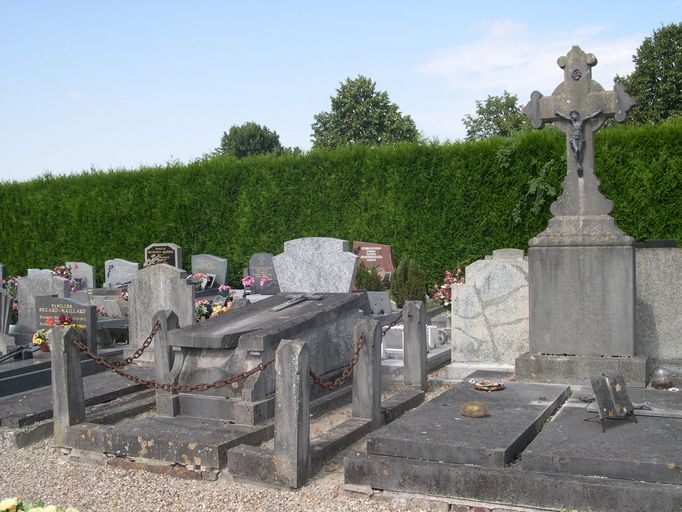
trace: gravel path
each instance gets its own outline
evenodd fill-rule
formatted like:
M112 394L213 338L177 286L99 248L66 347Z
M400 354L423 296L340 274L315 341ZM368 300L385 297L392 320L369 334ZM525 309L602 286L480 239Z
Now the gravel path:
M384 502L347 494L343 490L343 456L353 450L364 450L365 441L361 440L330 461L301 489L294 491L267 489L220 480L216 482L185 480L139 471L128 471L107 466L75 465L53 451L51 439L24 449L0 449L0 499L17 496L32 501L42 499L48 504L75 507L81 512L122 511L148 512L163 511L250 511L262 509L269 511L379 511L422 510L418 508L406 509ZM431 374L431 387L427 399L443 391L444 387L433 382ZM329 416L333 424L346 416L341 410Z

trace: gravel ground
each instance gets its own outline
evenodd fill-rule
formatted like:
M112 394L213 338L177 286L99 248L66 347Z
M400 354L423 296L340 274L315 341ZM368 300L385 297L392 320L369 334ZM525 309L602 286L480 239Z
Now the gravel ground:
M42 499L49 504L74 507L81 512L122 511L148 512L157 511L250 511L262 508L277 511L379 511L422 510L418 508L400 508L392 504L348 494L343 489L343 457L352 450L364 450L365 442L361 440L325 464L322 470L303 487L295 491L261 488L229 482L223 479L216 482L185 480L139 471L128 471L107 466L75 465L55 452L49 440L24 449L0 449L0 499L17 496L30 501ZM313 433L344 420L349 413L345 409L330 413L310 427ZM442 370L429 376L430 384L427 400L440 393L446 388L433 380Z

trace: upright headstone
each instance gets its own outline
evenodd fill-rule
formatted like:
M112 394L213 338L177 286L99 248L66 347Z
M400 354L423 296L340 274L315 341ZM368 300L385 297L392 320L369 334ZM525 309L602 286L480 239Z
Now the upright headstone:
M195 292L194 287L191 283L187 283L187 272L166 264L158 264L141 269L134 280L128 287L129 323L129 352L133 352L140 348L145 340L150 334L152 327L152 319L157 312L163 310L169 310L177 315L180 328L194 323L194 312ZM137 361L143 362L152 362L154 351L153 342Z
M84 262L66 262L66 266L71 268L72 276L73 280L80 280L80 289L88 289L95 288L96 283L95 276L95 267Z
M105 261L105 287L115 287L125 285L133 281L136 276L140 266L138 263L131 262L120 258Z
M529 295L528 278L528 263L522 250L514 249L494 250L492 255L469 265L465 268L466 283L452 284L452 308L451 363L447 368L447 378L460 379L477 370L513 371L516 358L528 351L529 323L528 299Z
M145 263L153 260L157 263L164 263L178 268L182 268L182 248L173 243L154 243L145 248Z
M19 280L17 290L18 312L18 320L13 333L18 344L25 344L30 343L33 335L38 328L36 309L36 296L52 295L62 298L66 298L71 296L70 286L67 280L56 275L50 270L29 269L27 275Z
M547 121L556 124L566 135L568 173L562 184L563 193L550 207L554 216L549 222L547 229L529 241L530 329L529 353L517 359L516 369L522 378L556 382L586 382L589 377L602 372L624 374L628 384L645 385L645 358L635 357L634 344L635 322L635 272L633 239L620 230L610 215L614 204L599 192L600 182L595 174L593 133L610 117L622 123L633 102L620 83L616 83L614 91L605 91L591 76L591 69L598 60L575 45L567 55L558 58L558 64L564 71L564 80L548 98L535 90L524 112L529 116L534 127L541 128Z
M79 301L69 298L60 298L49 296L39 296L35 298L36 306L36 314L38 322L38 327L47 329L51 328L48 318L52 318L56 322L61 314L71 317L71 323L75 325L78 331L82 331L82 340L93 352L97 353L97 317L96 306L83 303Z
M253 294L273 295L280 291L276 272L274 267L273 256L271 253L255 253L250 258L249 263L248 274L254 278L254 284L250 287Z
M9 335L9 331L11 311L12 297L10 293L5 289L0 288L0 355L4 355L15 346L14 337Z
M1 262L0 264L0 281L4 280L5 278L4 266Z
M192 274L203 273L213 277L211 287L215 288L226 283L227 282L228 264L228 259L222 258L208 254L191 255L191 262Z
M391 245L357 241L353 241L353 253L358 255L360 259L360 263L369 269L376 268L379 275L384 282L390 283L391 276L395 269L392 257L392 249Z
M284 243L284 252L273 258L274 265L281 292L324 293L351 293L358 257L349 251L347 241L333 238L313 237L300 239L290 240Z

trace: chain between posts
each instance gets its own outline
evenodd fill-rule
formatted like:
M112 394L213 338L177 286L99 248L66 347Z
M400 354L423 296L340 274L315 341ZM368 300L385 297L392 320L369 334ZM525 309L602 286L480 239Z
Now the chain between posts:
M333 380L324 380L311 369L309 369L309 373L312 379L313 383L325 389L330 390L336 389L343 385L349 379L353 372L353 368L359 360L360 352L366 340L363 333L359 338L352 356L348 364L343 370L340 376ZM403 313L402 312L389 324L382 330L382 337L401 320Z
M83 343L79 336L71 341L83 353L97 364L110 370L120 376L137 384L143 385L151 389L160 390L176 393L187 393L195 391L203 392L209 389L218 389L238 382L245 379L254 374L263 370L275 361L275 357L269 360L261 363L251 369L232 376L226 379L219 380L212 383L201 383L193 385L181 384L162 384L155 381L146 379L124 372L121 368L140 356L150 344L160 325L158 320L154 326L151 333L140 348L130 357L120 362L113 361L108 361L96 355Z

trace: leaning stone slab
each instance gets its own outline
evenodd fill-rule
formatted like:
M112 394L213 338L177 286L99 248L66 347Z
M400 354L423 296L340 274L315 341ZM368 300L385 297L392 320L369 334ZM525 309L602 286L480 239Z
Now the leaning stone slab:
M311 237L291 240L284 243L284 252L273 258L276 274L279 281L280 292L328 293L347 293L351 292L358 261L358 257L348 250L348 241L333 238Z

